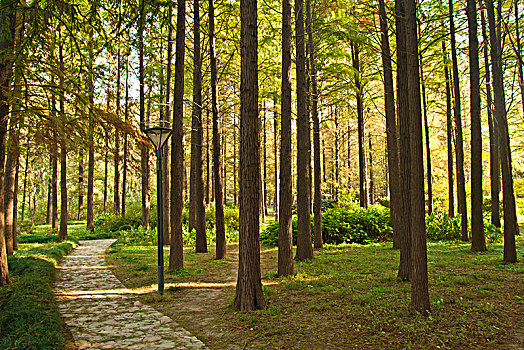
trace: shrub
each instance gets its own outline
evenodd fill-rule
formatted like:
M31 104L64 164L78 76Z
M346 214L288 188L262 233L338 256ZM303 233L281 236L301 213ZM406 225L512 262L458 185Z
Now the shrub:
M121 231L120 238L120 242L130 245L153 245L157 244L157 233L156 228L146 228L140 225L136 228L132 227L129 230Z
M461 238L461 218L460 214L454 217L449 217L447 214L440 212L436 213L432 213L426 216L425 223L426 221L426 230L427 238L431 240L457 240Z
M325 243L333 244L350 243L366 243L386 240L391 238L392 230L389 224L389 209L378 205L374 205L366 209L355 206L348 208L342 208L338 207L326 210L322 214L322 227L323 239ZM260 238L261 243L271 246L278 246L278 222L273 222L261 233ZM296 244L297 221L295 216L292 221L293 239L293 244Z
M141 225L142 221L142 211L140 203L131 203L126 209L126 215L124 216L107 213L99 215L95 220L95 226L101 231L110 232L114 232L135 229ZM156 206L152 205L150 211L150 227L156 227L156 216L157 218Z
M488 243L498 243L502 241L503 235L501 229L490 223L489 219L486 217L484 217L484 228L485 238Z

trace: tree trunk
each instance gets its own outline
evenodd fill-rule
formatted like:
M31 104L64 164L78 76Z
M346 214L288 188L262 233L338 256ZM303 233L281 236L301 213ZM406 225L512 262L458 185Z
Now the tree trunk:
M401 176L399 185L400 191L400 195L398 215L399 232L401 232L400 243L400 256L398 278L402 280L409 280L411 275L411 228L410 224L411 216L411 200L410 196L411 180L410 182L411 170L410 137L410 131L409 98L408 81L407 77L408 73L407 56L405 0L395 0L396 26L397 34L396 38L397 50L397 105L399 140L399 168Z
M108 160L109 136L106 130L106 134L105 141L106 139L105 146L104 167L104 172L103 193L103 212L106 213L107 211L108 188Z
M83 149L80 149L79 153L78 174L78 209L77 220L82 220L84 217L83 209L84 203L84 198L83 194L84 194L83 190L84 186L84 172L83 157L84 157L83 153Z
M514 3L515 22L516 42L516 52L518 69L519 83L521 95L521 101L523 112L523 118L524 116L524 68L524 64L522 56L522 50L520 36L519 14L518 5L519 0L515 0Z
M455 33L453 14L453 4L452 0L449 0L449 11L450 27L451 47L453 71L454 95L454 113L456 137L456 144L455 148L456 158L457 192L458 210L461 216L461 239L464 241L468 241L468 232L466 200L465 183L464 169L463 138L461 116L461 112L459 75L456 48Z
M30 146L28 141L27 143L26 158L25 162L24 173L23 194L22 204L21 215L21 221L23 222L25 219L25 211L26 197L30 198L30 196L27 196L27 182L29 164L30 150L29 146Z
M241 87L240 96L241 100L240 131L240 200L239 229L239 261L236 293L233 305L234 309L244 311L263 308L265 304L262 288L260 265L259 223L260 153L258 102L257 31L257 0L241 0L240 6L241 10Z
M220 147L220 136L218 108L217 87L218 82L217 63L215 48L215 34L214 11L214 0L209 0L209 28L210 50L210 59L211 87L212 97L211 101L212 117L212 135L213 151L213 195L215 203L216 237L216 259L224 259L226 256L226 248L225 225L224 218L222 174Z
M67 152L64 140L61 140L60 162L61 170L60 182L61 198L60 223L60 227L58 241L60 242L68 239L68 231L67 227L68 217L68 205L67 182Z
M470 101L471 105L470 109L471 119L471 244L471 251L486 251L486 246L484 234L483 217L483 212L482 207L483 203L482 184L482 146L481 123L480 73L479 62L477 27L477 9L475 0L467 0L467 6L469 49L470 83Z
M6 151L7 155L5 165L5 176L4 180L5 184L4 190L5 230L5 240L8 257L14 253L15 238L15 233L13 229L14 221L13 219L14 209L15 180L17 163L18 163L19 147L17 122L13 119L12 124ZM17 116L13 113L12 117L17 119Z
M493 4L493 0L486 0L491 48L491 58L493 69L494 113L499 139L499 144L502 175L503 208L504 218L504 249L503 258L505 262L516 262L517 258L515 240L515 235L518 231L512 173L512 163L510 143L506 113L506 108L503 79L503 75L501 38L497 32L501 22L500 13L498 14L497 23L495 21L495 14Z
M265 217L268 215L267 200L267 170L266 172L267 166L267 153L266 146L267 142L266 129L266 110L265 105L264 103L263 114L263 211L262 213L263 217L263 221L265 221Z
M193 61L194 65L193 74L193 104L192 108L191 157L192 168L194 181L192 190L194 191L193 201L194 199L193 207L195 216L196 242L196 253L202 253L207 252L207 244L205 215L204 194L202 146L203 138L202 109L202 84L201 69L202 63L200 45L200 25L199 0L194 0L194 21L193 25L194 35L194 51Z
M175 71L175 80L173 104L173 133L171 139L171 179L170 214L171 232L169 266L169 270L181 269L183 264L182 214L183 208L184 155L183 140L184 142L183 123L184 107L183 103L184 91L184 66L185 44L185 22L186 0L179 0L177 6L176 44Z
M400 236L398 220L398 206L400 193L399 184L400 178L398 152L397 125L395 113L395 102L393 77L389 39L386 9L384 0L379 0L379 10L381 33L381 53L384 75L385 109L386 125L387 159L388 163L390 196L390 213L391 223L393 230L393 244L394 248L399 248L400 244L399 240ZM349 145L350 131L348 127L348 160L349 158Z
M335 111L334 119L335 123L335 147L334 145L335 153L335 158L334 156L335 164L335 200L338 204L339 194L339 188L340 184L339 179L339 130L338 113L338 109L336 106ZM371 166L370 168L370 173L371 171ZM371 160L370 163L371 165Z
M311 224L310 220L311 198L310 176L311 170L311 156L310 123L307 108L305 60L304 33L304 23L303 0L295 0L295 6L296 60L297 92L297 246L295 259L300 260L313 259L313 252L311 238Z
M432 178L431 155L430 146L429 129L427 111L427 103L425 81L423 73L423 58L422 53L419 53L420 65L420 76L422 92L423 115L424 123L424 129L426 152L426 165L427 187L427 210L428 214L433 213L433 197Z
M369 151L368 149L369 155L369 202L370 204L374 204L375 198L374 181L373 166L373 152L371 138L371 134L368 134L369 146Z
M359 46L356 42L352 41L351 43L352 59L353 67L355 71L355 83L357 106L357 117L359 148L359 197L360 207L367 208L368 204L367 181L367 172L366 159L364 145L365 141L364 118L363 111L362 90L360 78Z
M489 131L490 147L490 185L491 195L491 223L497 227L501 228L500 213L500 204L499 200L500 186L500 166L498 134L492 114L493 108L491 89L491 78L490 67L488 57L488 45L489 39L486 30L486 23L484 11L481 11L481 19L483 38L485 42L484 49L484 62L486 86L486 95L487 111Z
M274 158L274 203L273 207L275 215L275 221L279 221L279 171L278 150L277 146L278 142L278 122L277 99L277 95L275 92L273 100L274 115L273 122L273 136Z
M291 123L292 123L291 96L292 89L291 84L291 66L292 32L291 26L292 20L291 13L292 9L291 0L283 0L283 6L282 29L282 70L281 103L281 134L280 157L279 229L278 246L278 276L284 276L293 275L293 253L292 246L293 242L292 233L292 205L293 201L292 188L292 143L291 136L292 132Z
M114 205L115 215L120 215L120 168L119 170L120 162L120 132L118 126L115 130L115 138L114 161ZM116 99L116 116L119 121L121 117L120 112L121 86L121 58L120 49L118 49L117 54L117 76Z
M323 249L322 225L321 204L321 170L320 147L320 127L318 111L318 89L316 63L316 48L313 35L313 24L311 10L311 0L306 0L306 11L307 15L306 20L306 26L308 34L308 38L310 54L311 80L312 95L311 93L312 105L313 134L314 182L314 194L313 203L314 225L314 247L318 249Z
M209 105L206 109L206 176L205 197L205 201L206 205L210 205L210 148L209 127Z
M444 69L446 84L446 114L447 136L447 155L448 177L448 213L449 217L454 217L454 181L453 176L453 141L452 143L453 126L451 98L450 79L448 65L448 58L446 50L446 46L444 41L442 41L442 47L444 59Z
M52 170L51 193L51 200L52 204L51 217L51 226L54 230L58 230L58 171L57 146L54 140L51 148L52 156Z
M424 182L421 103L418 51L416 8L415 0L407 0L405 4L406 16L406 35L409 101L410 105L410 132L411 136L410 143L411 165L411 191L410 195L411 203L411 249L412 267L411 280L412 284L411 293L411 303L415 310L427 316L429 312L430 306L428 288L427 255L425 221Z
M52 218L52 171L53 157L50 151L50 158L49 167L48 169L50 173L48 175L47 203L46 220L46 224L51 224Z
M129 117L129 64L130 50L126 56L126 90L125 103L124 122L126 126L124 133L123 165L122 176L122 204L121 215L125 217L126 211L127 172L128 168L128 152L129 154L128 145L128 134L127 129ZM164 222L168 220L166 220L166 216L164 216Z
M17 238L18 234L17 230L18 218L18 199L19 177L19 162L17 162L15 178L14 190L13 211L13 249L14 251L18 250L18 245Z
M94 97L94 77L93 66L95 58L94 55L94 48L93 29L89 29L89 40L88 51L89 49L88 72L89 116L89 124L88 157L88 183L87 206L87 229L94 232L94 218L93 205L94 183L94 168L95 162L94 155L94 134L95 130L94 117L95 110Z
M169 172L170 168L169 163L170 159L169 154L170 154L169 143L165 143L162 153L162 193L164 204L163 209L163 241L164 245L169 245L171 237L170 210L170 179ZM166 87L165 104L166 108L163 123L164 127L170 127L172 115L171 110L172 82L173 36L173 23L172 4L170 3L168 10L168 35L167 56L166 79Z
M0 58L0 153L0 189L4 188L4 165L6 153L5 151L7 135L8 120L9 114L8 93L10 89L10 82L12 71L12 55L6 54ZM5 228L4 195L4 191L0 190L0 287L7 285L10 281L7 260L7 255L5 241ZM15 6L16 2L10 1L3 5L2 16L0 20L0 27L5 28L9 27L13 32L15 24ZM11 37L3 35L0 44L0 50L5 53L12 48L14 43Z
M146 228L149 228L150 204L150 183L149 152L148 148L145 143L140 143L141 158L141 206L142 210L141 221L141 225ZM144 14L145 0L140 1L140 11L138 39L139 55L139 93L140 105L139 109L140 119L140 129L143 133L146 128L144 78L144 40L143 36L144 32L144 22L145 12Z

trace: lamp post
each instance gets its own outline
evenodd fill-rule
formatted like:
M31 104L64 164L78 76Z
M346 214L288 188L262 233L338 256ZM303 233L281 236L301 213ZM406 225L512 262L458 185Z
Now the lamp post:
M154 146L157 159L157 232L158 254L158 294L162 296L164 292L163 249L163 212L162 208L163 204L162 191L162 149L169 137L171 136L172 130L165 127L154 127L143 130Z

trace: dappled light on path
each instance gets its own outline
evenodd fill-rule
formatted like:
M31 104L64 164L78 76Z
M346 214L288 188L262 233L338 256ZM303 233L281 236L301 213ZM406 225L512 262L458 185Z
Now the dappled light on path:
M95 241L82 241L80 246L61 262L55 292L62 317L71 330L79 349L205 349L205 345L199 340L168 317L158 312L149 306L143 304L137 299L138 294L156 293L157 285L135 289L129 289L124 287L105 265L104 260L104 252L114 240L97 240Z

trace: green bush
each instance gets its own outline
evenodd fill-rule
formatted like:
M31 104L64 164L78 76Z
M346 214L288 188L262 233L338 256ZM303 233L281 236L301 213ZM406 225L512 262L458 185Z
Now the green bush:
M118 215L107 213L99 215L95 220L95 226L97 231L110 232L114 232L128 230L139 227L142 222L142 211L140 203L133 203L126 207L126 212L125 216ZM156 227L156 219L157 217L156 206L152 205L150 211L150 227Z
M438 213L432 213L426 216L425 223L426 221L426 230L427 238L431 240L457 240L461 238L461 219L460 214L454 217L450 217L444 213L440 212Z
M484 228L485 238L488 243L499 243L501 242L503 238L503 234L501 230L501 229L490 223L489 219L486 217L484 217Z
M16 255L9 257L8 262L12 283L0 290L0 349L33 349L37 350L50 349L63 349L70 348L70 341L67 337L65 327L59 313L53 293L53 284L55 273L54 265L74 247L74 242L67 241L57 244L51 244L39 245L33 249L17 251Z
M515 194L517 198L524 198L524 178L514 179L514 186Z
M392 230L389 224L389 209L384 206L373 205L366 209L355 206L347 208L336 207L322 212L322 230L324 242L330 244L353 243L366 243L387 240L391 238ZM260 240L264 245L273 246L278 246L278 222L273 222L261 233ZM296 244L297 221L295 216L292 221L293 239L293 244Z
M140 225L136 228L132 227L129 229L120 232L120 242L130 245L157 245L157 233L156 228L146 228Z
M239 209L234 207L230 208L224 207L224 218L226 229L238 230L239 226L239 220L238 222L239 214ZM214 205L209 205L211 206L206 207L205 218L206 216L206 226L208 230L213 229L216 223L215 209ZM189 223L189 210L184 210L182 214L182 223L187 226Z

